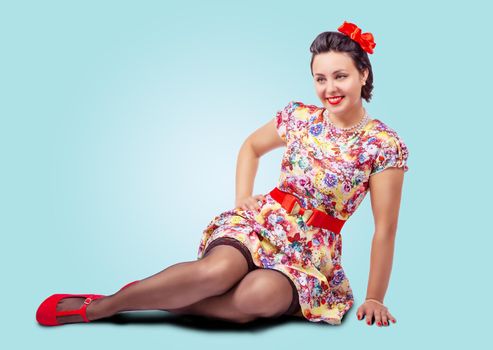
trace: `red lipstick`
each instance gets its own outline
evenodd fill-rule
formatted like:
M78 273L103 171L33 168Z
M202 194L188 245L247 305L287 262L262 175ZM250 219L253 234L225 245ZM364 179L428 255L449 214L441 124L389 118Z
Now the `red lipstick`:
M337 105L338 104L343 100L344 96L338 96L337 99L331 98L326 99L328 100L329 104L333 105Z

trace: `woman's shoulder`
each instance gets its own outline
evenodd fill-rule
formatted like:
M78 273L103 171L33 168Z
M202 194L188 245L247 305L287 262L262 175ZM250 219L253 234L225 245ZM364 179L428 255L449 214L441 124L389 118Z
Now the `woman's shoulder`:
M391 138L400 138L398 132L380 119L376 118L370 121L367 128L368 132L368 136L372 137L372 136L380 139L387 140Z
M321 110L322 108L315 105L310 104L306 104L300 101L292 100L290 102L294 108L294 109L301 110L306 110L310 112L311 113L318 110Z
M369 152L374 155L374 161L370 175L380 172L389 167L397 167L404 168L404 171L408 171L407 160L409 156L409 150L406 144L399 135L396 130L384 122L378 119L373 119L370 123L369 131L366 140L365 146Z
M320 111L323 109L315 105L310 104L306 104L301 101L295 100L291 100L288 104L284 109L289 113L293 115L294 119L307 122L312 115L318 111Z
M297 100L292 100L280 110L279 109L276 115L276 126L281 137L285 140L298 137L305 133L310 123L311 118L317 110L321 110L320 108L314 105L309 105Z

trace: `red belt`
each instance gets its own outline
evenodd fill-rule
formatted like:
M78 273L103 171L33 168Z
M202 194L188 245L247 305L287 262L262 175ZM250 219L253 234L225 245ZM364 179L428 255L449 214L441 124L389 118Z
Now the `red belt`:
M275 187L269 194L274 199L281 204L281 206L293 215L301 215L306 225L311 226L325 228L339 234L346 220L342 220L331 216L315 208L307 209L301 207L297 198L297 197L291 194L280 190L279 188Z

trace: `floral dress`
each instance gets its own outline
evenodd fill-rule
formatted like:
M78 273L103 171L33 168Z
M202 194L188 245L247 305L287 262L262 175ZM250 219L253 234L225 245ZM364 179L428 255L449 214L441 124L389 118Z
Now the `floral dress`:
M328 133L329 126L322 113L325 109L312 105L306 105L301 102L292 101L275 115L278 134L287 144L281 163L281 172L277 187L296 196L303 208L313 207L339 219L346 220L356 211L369 189L369 177L390 167L397 167L407 171L408 149L396 132L378 119L369 119L361 130L344 142L332 141ZM264 200L259 201L260 209L256 210L230 209L214 217L204 230L198 249L198 259L202 257L207 246L216 238L229 237L240 241L248 248L257 267L277 270L289 277L297 289L301 311L296 315L313 322L324 322L334 325L340 324L343 317L353 305L354 301L352 290L341 263L343 229L339 235L328 229L308 226L300 215L291 215L267 193Z

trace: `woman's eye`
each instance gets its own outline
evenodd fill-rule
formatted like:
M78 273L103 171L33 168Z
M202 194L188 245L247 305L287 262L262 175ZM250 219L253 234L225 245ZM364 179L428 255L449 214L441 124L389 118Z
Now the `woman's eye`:
M344 78L347 76L343 75L340 75L336 77L336 79L340 78ZM325 80L324 78L319 78L315 81L319 82Z

